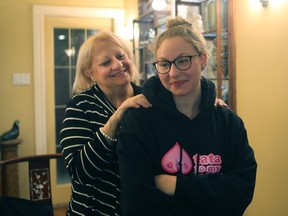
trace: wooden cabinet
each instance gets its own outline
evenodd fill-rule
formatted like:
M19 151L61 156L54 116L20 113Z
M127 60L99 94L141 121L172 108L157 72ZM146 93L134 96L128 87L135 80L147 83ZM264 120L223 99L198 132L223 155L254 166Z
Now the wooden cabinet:
M201 16L203 27L203 33L207 41L213 45L212 53L215 60L213 65L207 68L203 71L203 75L214 82L216 86L217 97L222 99L228 104L230 108L236 112L236 54L233 15L234 13L234 0L175 0L175 6L172 10L166 11L155 11L151 10L139 16L137 19L133 20L133 32L134 30L133 44L134 52L137 66L141 75L138 84L142 85L148 78L156 73L151 65L154 60L148 49L149 44L152 42L156 34L164 30L167 17L172 14L181 16L188 19L194 19L195 16Z
M215 83L217 91L217 97L223 99L229 106L232 110L236 111L236 63L235 59L236 57L234 29L233 21L234 7L234 0L188 0L190 1L181 0L183 1L175 0L175 15L179 15L185 18L192 19L200 15L202 20L202 28L205 39L215 48L211 51L215 59L214 64L203 71L203 76L211 80Z

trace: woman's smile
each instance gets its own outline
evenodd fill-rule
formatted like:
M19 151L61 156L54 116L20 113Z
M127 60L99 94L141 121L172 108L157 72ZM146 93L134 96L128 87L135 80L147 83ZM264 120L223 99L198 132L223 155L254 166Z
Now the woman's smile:
M182 85L186 83L186 81L184 80L180 80L178 81L174 81L170 83L171 87L175 87L178 88L182 86Z

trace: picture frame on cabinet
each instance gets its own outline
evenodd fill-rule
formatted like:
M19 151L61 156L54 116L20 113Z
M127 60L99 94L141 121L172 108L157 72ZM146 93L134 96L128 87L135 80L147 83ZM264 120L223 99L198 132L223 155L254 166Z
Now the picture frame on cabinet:
M175 14L184 18L184 19L188 19L194 15L201 15L202 17L201 4L201 3L188 2L184 1L176 1L175 6Z
M208 6L208 0L200 1L194 0L196 1L176 1L175 4L175 12L176 16L180 16L191 21L199 20L200 24L198 25L201 26L202 30L202 32L209 32L208 13L207 4Z

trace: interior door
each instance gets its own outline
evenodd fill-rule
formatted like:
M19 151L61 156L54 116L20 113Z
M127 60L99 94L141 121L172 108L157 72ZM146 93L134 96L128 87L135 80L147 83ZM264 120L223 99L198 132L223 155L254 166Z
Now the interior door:
M49 16L45 16L45 43L44 47L45 57L45 85L46 107L46 119L47 147L48 153L61 152L61 147L59 144L59 134L66 105L70 97L72 96L71 91L75 73L75 67L78 51L81 44L86 38L98 31L104 29L113 31L113 20L109 18L81 18ZM63 164L51 164L52 168L51 180L53 197L53 204L56 206L66 205L69 201L71 192L70 180L68 173Z

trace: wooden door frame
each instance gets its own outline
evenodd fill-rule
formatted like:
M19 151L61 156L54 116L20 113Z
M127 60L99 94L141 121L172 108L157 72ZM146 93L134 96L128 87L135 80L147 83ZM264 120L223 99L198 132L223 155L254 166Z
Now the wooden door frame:
M34 91L35 133L35 148L36 154L47 154L48 152L47 142L46 119L46 94L45 90L46 86L45 77L45 30L45 16L72 17L102 18L110 18L113 20L114 32L119 33L119 35L124 28L124 10L115 8L102 8L80 7L71 7L53 6L33 5L33 29L34 61Z

